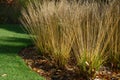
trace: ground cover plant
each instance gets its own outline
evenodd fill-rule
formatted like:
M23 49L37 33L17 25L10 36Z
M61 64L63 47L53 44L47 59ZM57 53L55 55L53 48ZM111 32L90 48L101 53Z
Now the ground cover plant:
M119 40L120 32L120 2L116 0L112 1L109 3L102 4L97 2L98 1L88 2L84 2L70 1L70 2L66 0L62 1L62 0L57 2L55 1L43 1L42 3L36 0L34 1L30 1L26 9L23 9L22 13L23 17L21 18L21 22L22 22L28 32L35 36L31 36L34 42L34 43L39 50L41 54L45 55L46 57L49 56L50 60L54 61L55 62L57 67L59 68L63 68L64 69L68 65L77 67L78 69L78 73L89 77L94 76L95 72L99 70L101 66L108 65L109 63L113 63L109 65L112 66L116 66L116 68L118 68L120 64L119 65L120 45L120 38ZM75 62L74 61L75 65L70 65L69 63L71 58L74 58Z
M44 78L39 76L39 75L34 72L27 67L23 60L19 57L17 53L24 47L25 47L31 44L30 38L29 37L22 29L20 25L7 25L3 24L5 25L0 25L0 80L44 80Z

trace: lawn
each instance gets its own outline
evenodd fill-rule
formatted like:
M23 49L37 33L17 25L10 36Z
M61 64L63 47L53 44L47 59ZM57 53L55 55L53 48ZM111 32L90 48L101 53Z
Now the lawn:
M44 80L44 78L39 76L38 74L34 72L29 68L27 66L24 62L18 55L17 53L23 48L27 46L32 44L30 39L29 37L23 30L20 26L21 25L0 25L0 80Z

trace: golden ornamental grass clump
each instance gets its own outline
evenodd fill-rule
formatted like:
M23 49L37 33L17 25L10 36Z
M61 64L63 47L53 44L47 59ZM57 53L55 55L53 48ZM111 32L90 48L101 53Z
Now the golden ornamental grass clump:
M73 16L74 17L72 12L71 9L72 9L71 5L67 2L63 2L55 3L55 1L46 2L48 1L46 1L42 3L42 4L36 1L32 2L31 1L27 7L27 11L25 10L22 11L23 17L22 21L25 26L25 27L28 31L30 33L33 35L36 35L33 38L35 44L39 49L42 53L48 53L46 54L51 56L51 57L56 63L59 67L65 66L67 63L69 59L70 55L71 48L74 40L74 27L71 25L70 25L72 22L71 16Z
M81 15L82 15L80 19L75 22L80 24L77 25L78 27L76 31L76 38L73 47L74 53L77 59L78 66L80 67L80 71L88 72L88 74L91 74L97 70L99 70L100 66L103 66L101 65L105 64L106 60L108 60L110 54L108 48L111 49L112 47L112 46L108 44L114 44L116 43L116 46L118 46L120 42L118 39L116 41L114 40L111 42L114 35L114 38L116 33L116 39L118 36L118 34L120 34L115 32L119 30L118 28L120 27L119 23L120 19L119 9L118 5L120 5L116 2L114 2L109 5L101 5L99 8L99 5L95 3L87 4L87 7L85 4L85 7L81 8L82 12ZM118 55L120 55L120 53L118 50ZM115 55L111 55L114 56L115 58ZM101 9L102 6L102 11ZM117 41L117 44L116 42Z
M111 62L111 55L112 57L113 55L115 60L118 55L120 55L120 8L119 4L116 0L108 4L100 4L96 2L89 3L85 3L81 4L82 2L73 1L69 2L66 0L62 0L57 2L53 1L43 1L42 3L36 0L34 0L27 5L27 8L22 10L22 14L23 16L21 20L26 29L30 34L35 35L32 38L35 44L39 49L40 52L51 57L51 59L55 61L57 66L60 67L64 68L68 63L70 59L70 56L77 60L76 61L76 66L79 67L80 72L86 72L89 74L91 74L97 70L104 64L105 64L105 61L109 59ZM117 55L115 58L113 54L113 53ZM71 52L73 55L71 56Z
M113 30L113 26L116 26L116 28L113 34L114 35L111 35L110 43L109 43L107 51L108 51L107 56L108 54L108 62L109 66L111 66L113 68L120 68L120 2L118 1L116 1L116 3L115 1L113 5L111 5L111 11L109 11L111 14L110 13L111 17L111 27L110 25L111 29L112 30ZM110 34L109 31L108 34Z

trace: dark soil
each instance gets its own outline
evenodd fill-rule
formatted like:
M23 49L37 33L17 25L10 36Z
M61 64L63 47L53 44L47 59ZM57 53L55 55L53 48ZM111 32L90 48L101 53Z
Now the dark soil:
M34 71L38 73L40 75L46 78L46 80L86 80L86 77L84 77L77 72L79 72L77 68L75 67L73 67L69 65L66 66L65 69L62 69L57 67L54 61L50 60L49 57L47 59L44 55L40 55L36 47L32 46L22 49L19 53L19 56L21 56L29 67Z
M114 71L111 69L107 67L102 66L100 69L100 70L95 72L94 78L90 79L88 79L88 78L85 73L81 74L78 73L80 72L78 68L74 66L75 61L73 61L75 60L71 58L69 65L66 65L64 69L57 67L57 66L53 60L51 60L49 56L43 55L38 52L37 48L33 46L28 46L30 47L27 47L23 49L19 52L19 56L21 56L26 63L32 70L36 72L40 75L46 78L46 80L116 80L120 80L120 71L118 71L120 70ZM83 75L84 74L86 75Z

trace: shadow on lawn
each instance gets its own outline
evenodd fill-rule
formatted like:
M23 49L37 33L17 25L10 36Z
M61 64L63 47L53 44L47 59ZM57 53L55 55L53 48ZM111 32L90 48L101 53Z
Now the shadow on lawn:
M0 41L4 42L2 43L0 43L0 54L17 54L22 48L27 47L27 46L32 44L32 41L30 39L22 38L9 37L5 39L0 39Z
M27 33L27 32L23 26L18 24L19 25L14 24L16 25L12 24L11 25L9 24L7 25L0 25L0 28L13 32L18 33L23 33L21 34Z

